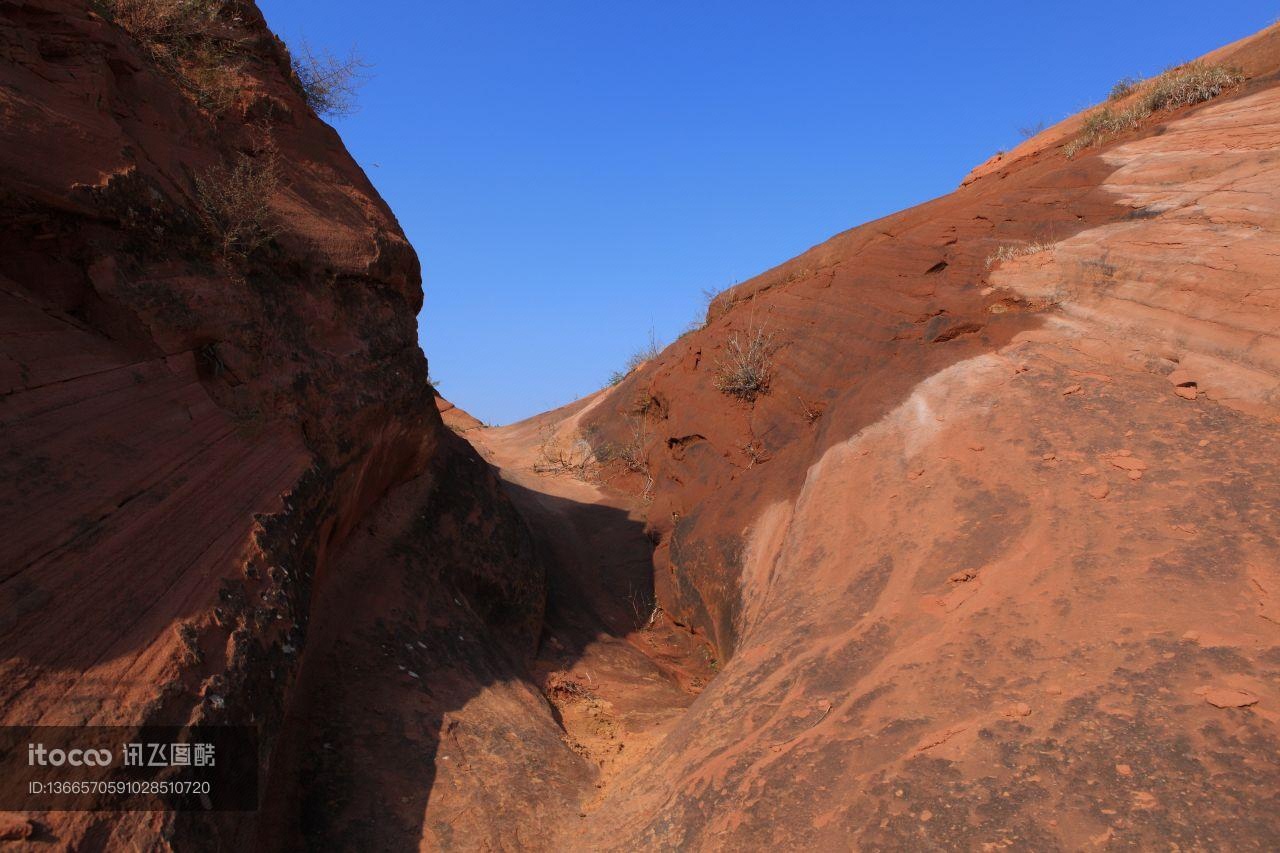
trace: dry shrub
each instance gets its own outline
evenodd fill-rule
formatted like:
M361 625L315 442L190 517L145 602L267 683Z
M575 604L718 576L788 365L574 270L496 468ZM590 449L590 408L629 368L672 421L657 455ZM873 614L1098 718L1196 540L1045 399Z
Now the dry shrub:
M1179 68L1171 69L1158 76L1143 94L1142 102L1151 113L1160 110L1170 110L1210 100L1242 82L1244 76L1238 71L1221 66L1209 66L1196 62Z
M1136 127L1153 114L1207 101L1238 85L1244 80L1239 71L1222 66L1195 62L1168 70L1147 81L1121 80L1113 88L1107 100L1115 102L1135 95L1134 102L1124 109L1102 107L1086 116L1080 134L1065 146L1064 151L1069 158L1086 149L1093 147L1122 132Z
M595 429L590 427L588 434L593 438L590 454L591 460L602 465L606 465L612 462L620 462L626 471L641 475L643 482L642 498L646 501L650 500L655 482L649 465L647 448L649 436L647 431L645 417L641 414L633 412L628 418L629 435L620 443L599 440Z
M988 268L997 262L1010 260L1039 253L1053 248L1057 244L1050 242L1033 242L1023 244L1014 244L1002 245L991 255L986 258L985 263Z
M644 474L648 469L647 457L645 447L647 439L647 432L643 418L637 417L630 419L631 429L631 435L627 441L617 449L617 457L623 461L628 470Z
M292 68L307 104L319 115L330 117L341 117L351 115L356 111L358 90L366 80L368 65L352 50L345 59L339 59L327 51L315 52L304 41L291 57Z
M636 628L643 630L652 627L661 615L663 611L654 592L643 588L638 589L629 583L627 600L632 609Z
M646 362L655 358L661 353L661 348L656 338L655 331L651 328L649 332L648 344L635 352L629 357L623 370L612 372L608 384L615 387L629 375Z
M754 326L742 332L735 331L730 335L726 345L726 356L716 363L715 387L723 393L749 402L768 392L772 376L773 356L778 347L773 335L764 328Z
M827 404L823 401L817 400L807 401L803 398L797 395L797 399L800 404L800 411L806 423L813 425L820 418L825 410Z
M649 466L646 447L648 438L647 431L643 417L633 417L631 421L631 436L617 451L617 457L622 460L628 470L640 475L644 483L641 499L648 501L651 497L655 482Z
M1107 138L1138 126L1151 113L1138 105L1122 110L1114 110L1108 107L1091 113L1085 117L1080 135L1067 144L1065 150L1067 157L1073 157L1080 151L1099 144Z
M1113 86L1108 95L1108 100L1113 101L1121 99L1132 93L1142 81L1140 79L1132 77L1126 77L1117 81Z
M701 311L698 318L688 324L680 335L681 339L686 335L704 329L712 320L711 314L712 306L716 298L728 288L702 288L701 293L703 302Z
M203 28L215 21L221 13L224 4L223 0L107 0L107 6L115 22L138 40L150 46L169 43L199 35Z
M133 36L150 54L153 59L191 93L199 105L215 113L224 111L233 105L241 89L240 76L243 59L232 41L214 34L215 25L223 14L226 4L225 0L105 0L113 20Z
M767 461L771 458L771 454L761 439L756 438L742 447L742 452L749 460L748 468Z
M279 183L278 156L273 146L266 146L255 155L240 153L234 165L212 167L194 178L201 222L218 245L219 253L225 258L245 258L275 238L281 231L269 202Z
M541 428L537 460L534 464L534 470L540 473L569 473L585 480L589 467L596 457L595 451L585 439L578 435L567 438L560 437L553 426L549 426Z
M241 79L242 59L223 43L206 41L195 45L188 54L182 73L183 81L194 96L199 105L215 113L225 112L235 104L243 88Z
M1044 121L1039 121L1019 128L1019 135L1024 139L1030 139L1043 132L1046 126Z
M569 673L551 672L547 677L544 683L544 691L551 699L570 700L594 700L594 694L589 686L585 685L578 681Z

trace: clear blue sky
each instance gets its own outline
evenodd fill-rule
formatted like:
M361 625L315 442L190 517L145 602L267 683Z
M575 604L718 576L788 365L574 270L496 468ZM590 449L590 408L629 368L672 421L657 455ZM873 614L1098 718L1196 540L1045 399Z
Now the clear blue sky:
M596 390L654 330L667 343L702 312L702 291L747 279L844 229L950 191L973 165L1019 141L1019 127L1057 120L1101 98L1122 75L1146 75L1261 29L1280 14L1280 2L1077 0L1073 3L684 2L424 0L259 0L270 24L287 41L342 53L353 46L374 66L356 114L333 123L396 214L423 262L426 296L419 337L443 394L485 421L507 424Z

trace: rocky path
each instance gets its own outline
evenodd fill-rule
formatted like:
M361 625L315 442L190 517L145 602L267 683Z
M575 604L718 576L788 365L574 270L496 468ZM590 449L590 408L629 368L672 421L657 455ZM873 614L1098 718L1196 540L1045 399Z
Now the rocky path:
M556 849L573 846L592 825L596 805L680 719L715 672L709 647L654 606L650 539L622 497L573 476L535 472L538 434L520 427L466 432L500 477L470 452L450 451L452 462L398 487L354 534L315 610L311 636L271 779L259 837L260 849ZM488 569L513 557L547 569L546 613L533 659L521 624L540 615L542 595L503 617ZM512 498L511 520L489 517L479 496L470 492L459 466ZM502 538L520 518L533 535L527 554ZM473 576L463 583L457 568Z
M634 764L670 727L714 675L716 662L709 646L672 621L657 607L653 594L651 542L638 516L627 507L627 499L574 474L540 471L536 422L502 429L467 432L474 446L499 470L505 488L531 529L548 565L549 600L539 653L533 667L534 677L550 703L569 747L593 767L596 789L604 790L611 779ZM580 809L583 816L589 815L596 795L588 790Z

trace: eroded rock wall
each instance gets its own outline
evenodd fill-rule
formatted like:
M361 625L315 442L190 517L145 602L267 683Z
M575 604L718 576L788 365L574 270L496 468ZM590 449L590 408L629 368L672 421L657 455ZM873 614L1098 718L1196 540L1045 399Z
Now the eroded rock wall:
M512 562L452 557L445 535L429 569L457 588L478 590L480 622L492 614L497 642L527 652L537 635L542 599L540 568L520 555L525 529L486 501L503 498L450 480L475 454L443 428L417 341L415 317L422 303L418 261L390 211L330 128L313 114L290 70L289 57L251 2L195 4L212 12L198 21L182 18L160 34L141 28L124 4L23 0L0 5L0 431L0 512L6 532L0 558L0 722L30 724L257 723L270 756L315 614L354 530L390 488L424 475L433 479L430 524L449 526L446 514L494 514L496 541L511 544ZM235 846L253 833L253 817L229 816L186 828L170 814L37 816L51 837L64 844L153 846L176 838ZM474 500L440 501L456 489ZM250 193L229 209L226 193Z

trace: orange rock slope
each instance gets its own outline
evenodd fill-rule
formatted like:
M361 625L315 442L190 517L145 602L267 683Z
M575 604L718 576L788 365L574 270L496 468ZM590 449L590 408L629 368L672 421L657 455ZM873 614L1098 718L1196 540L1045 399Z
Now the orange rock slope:
M1273 28L1205 58L1241 69L1245 81L1205 104L1156 114L1136 128L1068 159L1062 149L1082 128L1073 118L973 174L955 193L844 233L714 300L705 327L682 338L615 388L548 418L564 440L577 436L626 460L606 464L603 475L647 495L659 602L670 616L710 639L723 662L719 673L650 753L615 776L565 838L586 847L882 849L1151 847L1256 849L1280 844L1280 316L1280 29ZM735 333L740 343L760 335L773 355L769 390L749 403L719 391L717 379Z

